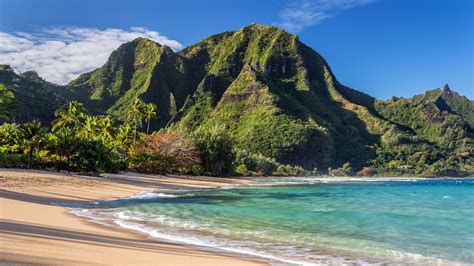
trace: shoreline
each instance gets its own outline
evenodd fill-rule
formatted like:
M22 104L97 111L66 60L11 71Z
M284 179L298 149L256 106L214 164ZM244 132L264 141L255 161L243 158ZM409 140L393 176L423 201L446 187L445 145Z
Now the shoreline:
M241 265L268 265L269 261L253 256L181 243L176 243L163 239L156 239L118 226L114 227L98 224L84 217L80 217L69 212L67 207L54 205L60 203L83 203L100 200L110 200L128 197L147 191L206 188L213 188L237 185L245 183L245 179L225 178L142 175L133 173L117 174L105 174L101 177L91 177L72 174L35 170L0 169L1 195L0 212L0 235L2 251L1 264L150 264Z
M149 175L134 173L112 174L104 174L100 177L94 177L38 170L0 169L0 194L1 202L0 206L2 255L0 262L4 264L90 264L94 263L107 264L154 264L158 261L162 264L237 265L267 265L278 260L211 247L188 243L177 240L155 237L142 232L114 224L101 223L90 218L72 213L74 203L82 204L96 201L121 199L153 191L161 193L183 190L209 188L229 188L247 186L290 185L340 182L349 181L359 182L382 181L412 181L444 178L362 177L242 177L221 178L200 176L171 176ZM61 245L61 250L52 252L50 248L56 249Z

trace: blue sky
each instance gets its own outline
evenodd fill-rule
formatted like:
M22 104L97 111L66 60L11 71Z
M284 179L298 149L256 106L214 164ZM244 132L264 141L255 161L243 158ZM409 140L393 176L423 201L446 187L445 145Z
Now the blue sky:
M301 40L319 52L328 62L339 81L346 85L382 99L395 95L408 97L432 88L441 87L446 83L453 89L470 98L474 99L474 59L473 55L474 21L474 1L468 0L298 0L282 1L278 0L208 1L58 1L44 0L40 1L0 0L0 63L11 63L18 71L35 70L48 79L61 83L104 63L109 52L121 43L139 35L148 37L171 46L176 50L199 41L209 35L242 27L251 23L257 23L280 26L299 35ZM54 51L61 51L61 56L54 55ZM74 66L73 61L81 63Z

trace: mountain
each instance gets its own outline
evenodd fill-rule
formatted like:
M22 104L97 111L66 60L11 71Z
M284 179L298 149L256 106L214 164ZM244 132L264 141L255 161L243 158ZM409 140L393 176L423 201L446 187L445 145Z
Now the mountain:
M172 116L169 111L171 103L176 101L182 105L184 98L190 93L190 88L187 83L188 79L185 75L183 58L173 52L170 48L144 38L139 38L131 42L122 45L112 53L105 65L98 69L82 75L68 84L68 88L77 93L76 99L86 104L93 113L107 113L115 116L121 120L125 119L127 108L135 98L139 97L148 102L155 102L159 107L158 118L151 126L155 129L165 126Z
M54 111L65 103L66 101L60 94L55 91L58 86L47 82L38 76L36 72L31 71L25 72L20 75L16 74L12 68L8 65L0 65L0 87L5 87L14 93L15 97L16 107L13 111L15 115L16 120L20 122L30 121L36 119L46 122L51 121L54 117Z
M473 131L474 102L467 99L450 90L447 84L443 90L437 89L429 91L421 95L417 95L411 98L397 98L393 97L387 101L375 101L375 107L379 114L388 120L404 126L408 128L415 134L441 147L448 149L455 149L460 147L472 145L472 137Z
M444 170L470 171L471 157L473 150L473 102L449 89L429 91L411 98L393 98L387 101L378 100L368 95L340 84L322 56L299 40L297 36L276 27L253 24L238 30L213 35L178 52L147 39L140 38L122 45L110 55L109 59L102 67L82 75L64 87L41 87L55 98L82 101L93 114L107 113L123 121L128 108L136 97L158 105L158 115L151 125L153 129L167 128L190 133L201 127L226 126L236 144L236 148L245 152L258 153L277 160L282 163L300 165L308 169L338 167L349 161L355 170L370 166L388 172L403 169L414 169L418 172ZM19 101L28 102L27 97L17 94ZM43 108L47 114L51 110Z

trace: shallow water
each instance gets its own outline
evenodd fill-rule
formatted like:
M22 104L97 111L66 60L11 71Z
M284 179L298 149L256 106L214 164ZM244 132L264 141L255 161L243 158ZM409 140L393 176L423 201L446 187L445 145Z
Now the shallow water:
M293 180L277 184L271 181L257 182L251 187L223 189L204 189L164 193L147 193L126 199L100 202L71 210L76 214L89 217L103 223L115 224L130 229L140 231L154 237L260 256L276 261L299 264L347 264L413 263L430 264L474 263L474 179L391 181L349 181L322 183L314 178L297 181Z

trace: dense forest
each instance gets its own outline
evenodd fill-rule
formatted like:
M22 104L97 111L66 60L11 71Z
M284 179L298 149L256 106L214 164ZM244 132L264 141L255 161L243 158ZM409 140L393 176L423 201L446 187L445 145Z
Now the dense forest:
M474 174L473 150L474 102L454 92L447 86L409 98L392 98L384 102L339 83L323 58L314 50L300 42L297 36L275 27L253 24L244 28L211 36L178 52L147 39L140 38L119 47L102 67L82 75L64 86L49 83L33 72L16 73L8 65L0 66L0 118L3 123L0 127L0 167L52 168L89 173L114 172L128 169L148 173L178 173L222 176L231 175L301 175L305 174L354 175L385 175L458 176Z

